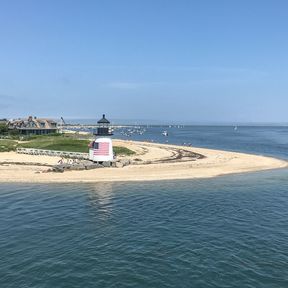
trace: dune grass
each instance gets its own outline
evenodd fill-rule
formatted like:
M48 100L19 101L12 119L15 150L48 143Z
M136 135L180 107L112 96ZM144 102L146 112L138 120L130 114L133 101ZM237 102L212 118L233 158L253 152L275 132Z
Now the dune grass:
M69 138L59 137L53 137L47 136L45 137L38 137L29 141L25 143L21 143L17 146L23 148L33 148L37 149L54 150L61 151L76 152L80 152L87 153L88 151L88 145L90 141L86 140L82 140Z
M19 142L12 140L0 140L0 152L14 151L17 148L31 148L40 149L61 151L76 152L88 153L88 145L90 142L90 140L84 139L75 139L73 136L69 137L60 135L54 136L37 136L29 138L29 140L24 142ZM115 155L133 155L135 152L125 147L114 146L113 148Z
M17 141L11 140L6 140L6 139L4 140L0 139L0 152L5 152L14 151L16 149L17 145Z
M130 155L134 155L135 153L135 152L125 147L115 146L113 146L113 150L116 156L117 155L125 155L129 156Z

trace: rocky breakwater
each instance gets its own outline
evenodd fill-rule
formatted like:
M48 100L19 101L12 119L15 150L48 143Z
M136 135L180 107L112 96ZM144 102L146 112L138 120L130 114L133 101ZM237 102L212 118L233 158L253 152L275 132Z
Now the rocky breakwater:
M107 162L97 163L87 160L80 161L76 163L64 163L55 165L46 171L49 172L53 172L62 173L66 171L74 171L89 170L101 168L107 168L111 167L118 168L123 168L123 167L131 164L131 161L127 159L123 159L113 162Z

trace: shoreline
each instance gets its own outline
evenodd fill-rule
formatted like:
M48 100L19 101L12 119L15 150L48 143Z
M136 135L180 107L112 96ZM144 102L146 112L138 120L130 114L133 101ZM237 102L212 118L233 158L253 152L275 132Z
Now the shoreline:
M181 146L166 144L121 140L113 140L114 145L126 147L134 151L136 155L118 157L121 159L128 159L134 164L126 166L122 168L102 168L90 170L78 171L66 171L63 173L47 172L47 166L53 166L59 161L59 157L29 155L18 154L15 152L4 152L0 153L0 183L82 183L148 181L167 180L176 180L208 178L233 174L238 174L268 170L279 169L288 167L287 161L265 156L235 152L202 148Z

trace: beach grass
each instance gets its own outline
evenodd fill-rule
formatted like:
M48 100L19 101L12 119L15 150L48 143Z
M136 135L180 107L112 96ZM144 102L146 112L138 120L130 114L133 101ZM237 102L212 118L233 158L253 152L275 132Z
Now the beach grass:
M61 151L74 152L78 152L87 153L88 151L88 145L90 141L86 140L72 139L73 138L63 137L45 136L47 137L40 137L34 138L31 140L25 143L19 143L18 147L25 148L32 148L39 149L52 150Z
M91 140L83 139L78 139L71 135L70 137L64 136L55 135L51 136L46 135L44 136L33 136L27 139L29 141L2 140L0 140L0 152L5 152L14 151L18 148L29 148L51 150L60 151L88 153L88 146ZM135 152L125 147L114 146L113 148L115 155L133 155Z
M117 155L127 155L127 156L135 154L135 152L125 147L117 146L113 146L113 150L116 156Z
M17 141L12 140L0 139L0 152L7 152L15 150L17 146Z

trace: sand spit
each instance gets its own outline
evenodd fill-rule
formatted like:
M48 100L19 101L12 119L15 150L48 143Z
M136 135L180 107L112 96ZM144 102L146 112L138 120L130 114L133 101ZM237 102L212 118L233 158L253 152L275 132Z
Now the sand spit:
M142 142L114 140L114 144L118 146L124 146L136 152L136 155L122 157L130 160L134 164L120 168L108 168L80 171L67 171L63 173L45 173L50 166L55 165L59 161L59 157L37 156L18 154L14 152L0 153L0 182L54 183L85 182L116 181L149 181L158 180L181 179L206 178L229 174L249 172L281 168L287 167L287 161L262 156L192 147L189 147Z

